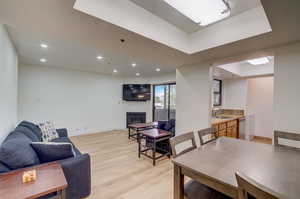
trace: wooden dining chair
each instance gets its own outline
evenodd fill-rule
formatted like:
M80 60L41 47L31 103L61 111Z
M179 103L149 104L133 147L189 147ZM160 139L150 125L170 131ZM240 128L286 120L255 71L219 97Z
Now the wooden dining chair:
M299 150L300 148L300 134L285 132L279 131L275 131L274 134L274 145L277 146L284 147L292 149L296 149ZM285 144L281 144L279 141L279 139L283 139L292 141L293 143L297 143L298 146L291 146L292 142L291 144L287 143Z
M239 199L286 199L268 188L258 183L251 179L247 176L239 172L238 172L234 175L236 175L237 185L238 183L238 189Z
M216 129L212 127L213 128L208 128L201 130L198 131L199 138L200 140L200 144L203 145L204 145L213 141L217 139L217 135L215 134L217 134Z
M215 199L226 199L227 197L220 193L194 180L191 180L184 184L184 194L186 199L200 199L204 198ZM170 143L172 151L173 157L174 158L179 156L196 149L197 147L195 140L195 137L193 132L189 132L181 135L179 135L170 139ZM177 150L176 148L179 144L183 144L182 148L184 148L181 150Z
M197 148L196 142L195 141L195 137L193 132L188 132L190 133L184 133L186 134L179 135L170 139L170 143L172 151L172 154L174 158L178 156L193 150ZM178 144L182 144L182 148L183 148L181 151L176 149L176 146L180 145ZM183 146L183 143L187 143L185 144Z

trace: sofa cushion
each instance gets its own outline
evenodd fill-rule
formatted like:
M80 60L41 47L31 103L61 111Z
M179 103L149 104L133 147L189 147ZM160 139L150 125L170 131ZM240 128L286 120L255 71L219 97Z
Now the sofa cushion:
M37 155L30 145L31 141L28 137L24 136L25 137L19 137L6 140L2 144L0 148L0 161L6 165L11 169L17 169L39 164L40 162Z
M158 121L158 125L157 128L159 129L163 129L161 130L165 129L165 126L167 122L165 121Z
M29 138L32 140L30 141L36 142L40 141L39 139L34 132L27 128L22 126L17 126L15 130L13 131L20 132L21 132Z
M76 147L68 137L61 137L59 138L54 139L50 142L60 142L58 143L64 142L71 143L73 146L74 152L75 150L76 155L82 155L82 154Z
M22 138L26 139L27 138L29 137L27 136L21 132L16 131L12 131L5 139L4 142L5 142L11 139Z
M60 142L62 143L56 142L32 142L31 145L35 151L37 153L40 160L43 163L59 160L77 156L76 155L76 154L71 143L67 143Z
M31 131L35 133L35 134L39 139L41 142L42 138L42 134L41 129L35 124L27 121L23 121L17 126L22 126L27 128L31 130Z
M10 171L10 169L2 163L0 161L0 173L5 173Z
M58 137L60 138L56 138L50 141L53 142L59 142L60 143L65 142L70 143L74 145L71 140L67 137Z
M56 138L59 138L59 136L55 128L53 123L49 121L48 121L44 123L40 123L39 126L42 132L42 141L47 142L48 142Z

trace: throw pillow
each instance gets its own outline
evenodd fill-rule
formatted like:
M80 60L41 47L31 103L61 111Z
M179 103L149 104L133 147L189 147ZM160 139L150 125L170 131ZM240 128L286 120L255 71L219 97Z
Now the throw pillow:
M45 142L32 142L31 145L32 147L38 155L39 158L42 163L44 163L59 160L77 156L76 155L75 152L71 143L65 143Z
M0 161L10 168L11 169L17 169L35 165L39 164L40 162L36 153L32 148L29 143L33 142L28 138L25 135L24 137L9 139L5 141L2 144L0 148Z
M40 123L39 126L42 132L42 141L44 142L48 142L54 139L59 137L59 136L52 122L48 121L44 123Z

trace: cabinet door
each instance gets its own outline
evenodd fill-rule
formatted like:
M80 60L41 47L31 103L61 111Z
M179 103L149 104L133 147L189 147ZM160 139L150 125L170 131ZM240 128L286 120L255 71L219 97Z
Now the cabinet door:
M227 137L232 137L232 129L233 128L229 127L227 129Z
M228 128L229 127L237 126L237 120L233 120L235 121L229 121L227 124Z
M218 137L226 136L226 129L222 130L220 130L218 134Z
M221 123L219 126L219 130L226 130L227 126L227 124L225 123Z
M235 126L233 126L232 129L232 137L237 138L238 138L238 134L237 131L238 133L237 129L237 125Z

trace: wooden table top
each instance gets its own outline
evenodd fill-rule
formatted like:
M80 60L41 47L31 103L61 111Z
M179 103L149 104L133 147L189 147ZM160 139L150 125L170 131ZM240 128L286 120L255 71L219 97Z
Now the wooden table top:
M152 122L148 123L141 123L129 124L128 127L133 128L146 128L154 126L156 126L159 124L156 122Z
M10 199L8 198L25 199L32 199L49 194L50 193L58 191L65 189L68 185L61 167L59 163L48 163L50 164L39 165L39 166L22 169L14 171L4 174L0 174L0 194L1 198L5 198ZM37 180L32 182L26 183L22 183L22 176L24 171L34 170L32 169L36 169L37 176Z
M285 199L300 199L300 151L295 151L279 147L275 147L271 145L257 143L225 137L222 137L217 140L195 150L173 159L173 163L179 166L183 167L201 175L205 175L210 177L221 183L224 183L232 186L237 187L237 183L235 177L235 172L240 171L259 183L285 196Z
M153 138L157 139L163 137L172 135L171 134L171 132L159 129L155 129L157 128L154 129L144 130L140 132L142 135Z

